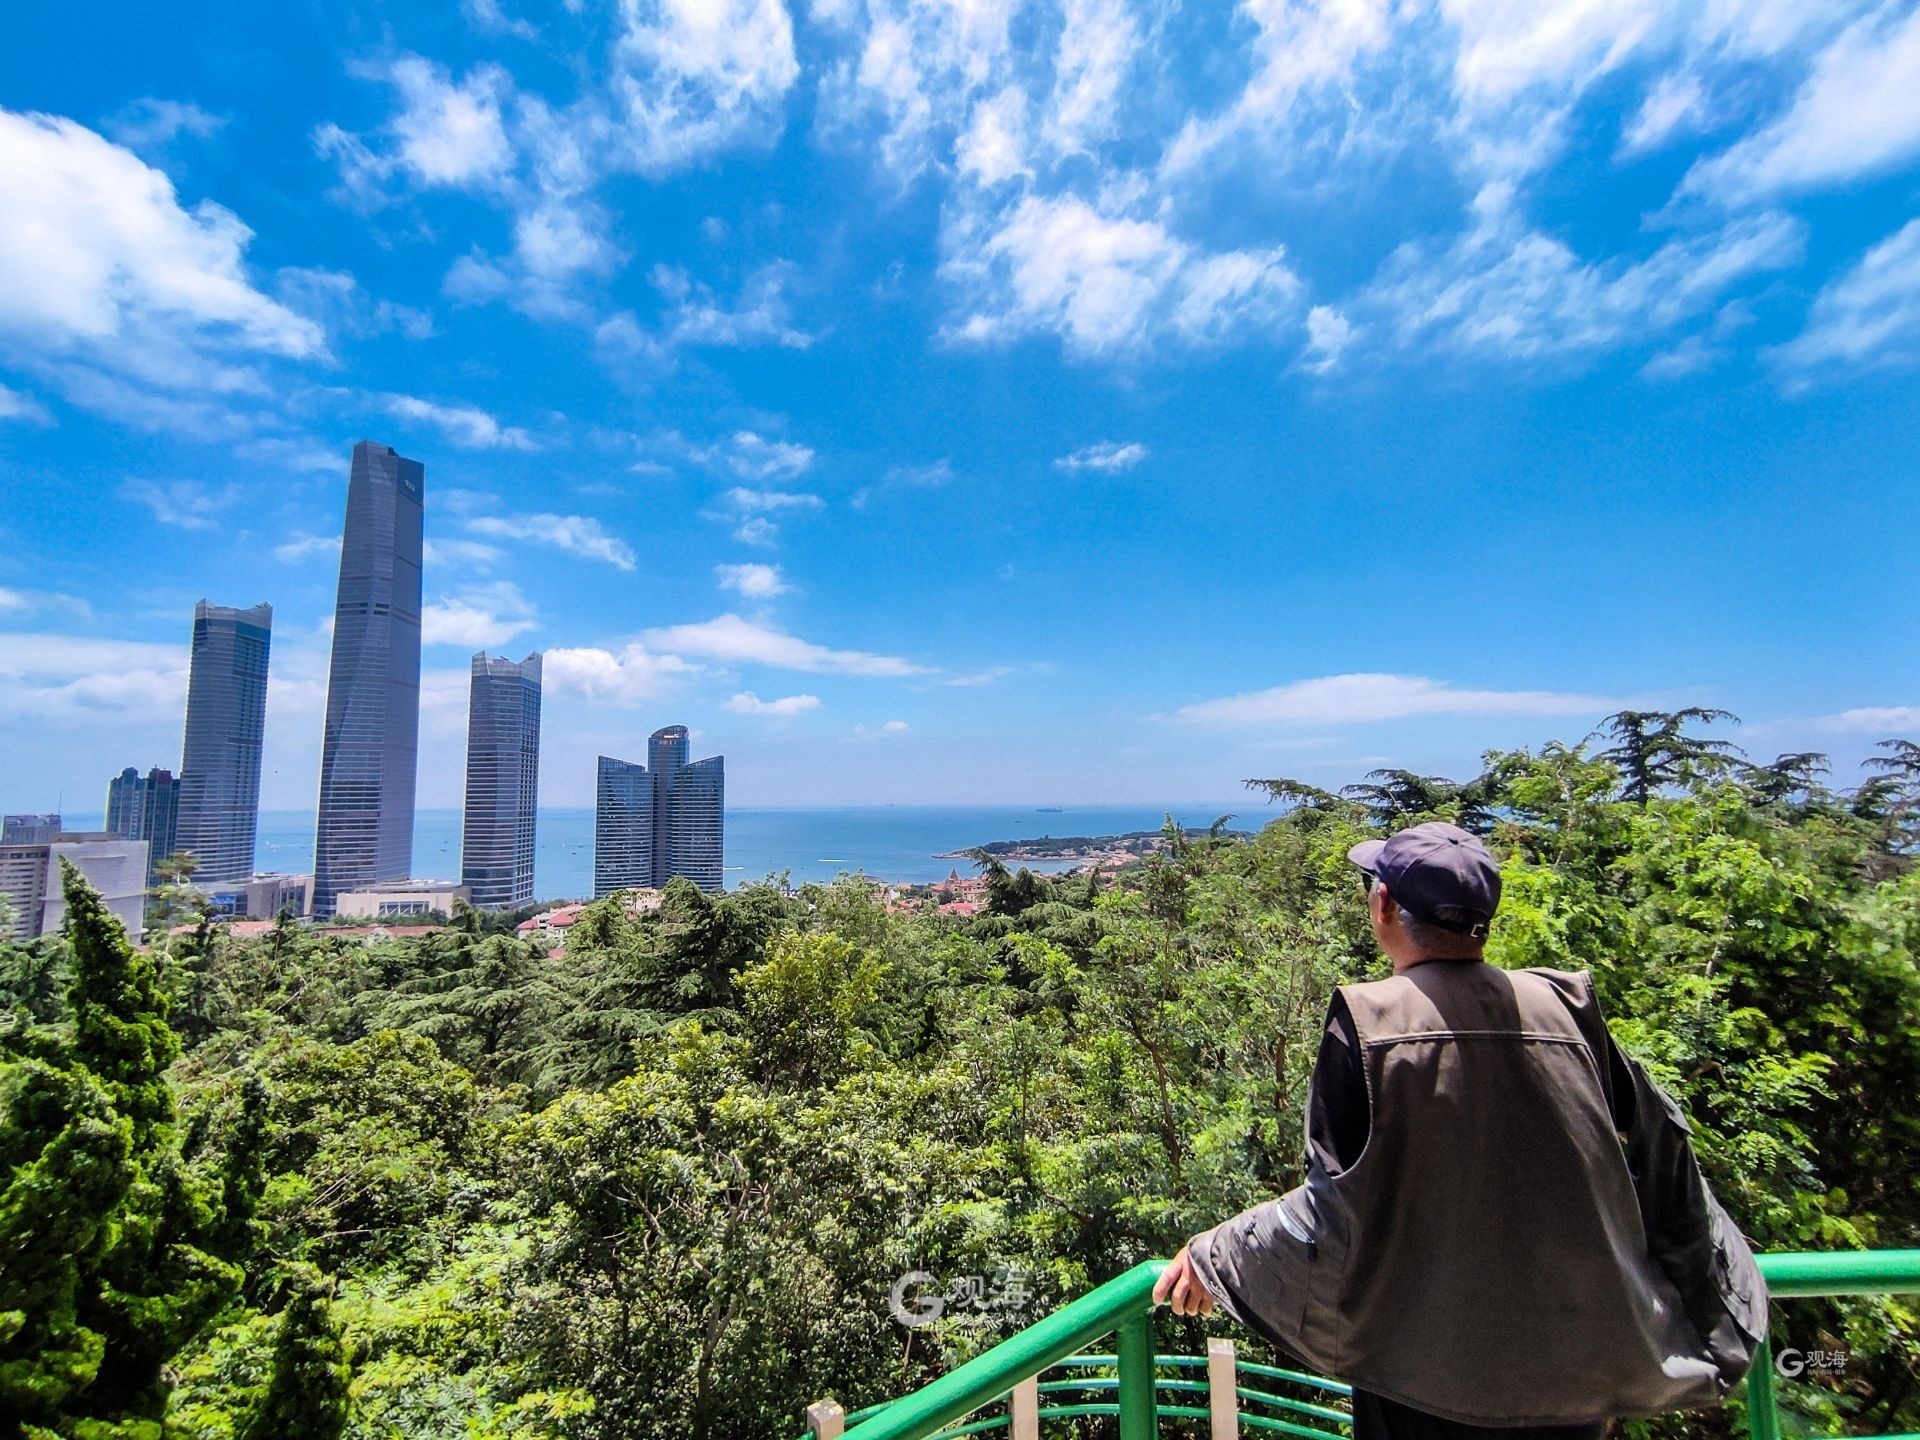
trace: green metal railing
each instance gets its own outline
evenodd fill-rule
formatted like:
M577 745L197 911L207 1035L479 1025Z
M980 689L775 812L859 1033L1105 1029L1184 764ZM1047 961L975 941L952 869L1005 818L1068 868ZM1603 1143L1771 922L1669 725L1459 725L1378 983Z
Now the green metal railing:
M1117 1416L1120 1440L1157 1440L1159 1418L1210 1419L1211 1411L1188 1402L1194 1393L1207 1394L1209 1383L1161 1373L1208 1366L1207 1356L1155 1356L1152 1339L1152 1289L1166 1262L1150 1260L1135 1267L906 1397L845 1415L849 1440L923 1440L1009 1429L1012 1410L968 1421L967 1417L1007 1399L1014 1387L1053 1370L1090 1372L1084 1377L1042 1380L1037 1418ZM1774 1299L1920 1292L1920 1250L1762 1254L1757 1261ZM1241 1408L1239 1426L1318 1440L1342 1440L1349 1416L1334 1406L1261 1388L1276 1382L1334 1397L1350 1396L1350 1386L1324 1377L1239 1360L1234 1364L1237 1400L1283 1412L1279 1416ZM1747 1379L1751 1440L1781 1440L1771 1341L1761 1345ZM1085 1353L1085 1348L1111 1334L1116 1337L1114 1354ZM1879 1440L1920 1440L1919 1434Z

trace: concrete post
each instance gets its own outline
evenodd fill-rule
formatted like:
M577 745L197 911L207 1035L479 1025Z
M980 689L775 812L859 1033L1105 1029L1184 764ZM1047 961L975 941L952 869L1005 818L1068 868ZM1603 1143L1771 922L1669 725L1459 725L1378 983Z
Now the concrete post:
M1211 1419L1210 1440L1239 1440L1236 1358L1233 1341L1222 1338L1212 1338L1208 1340L1207 1363L1209 1403Z
M824 1400L810 1405L806 1411L806 1422L809 1434L815 1440L839 1440L844 1431L844 1410L840 1404L831 1400Z
M1009 1413L1010 1419L1009 1440L1040 1440L1038 1376L1022 1381L1010 1394Z

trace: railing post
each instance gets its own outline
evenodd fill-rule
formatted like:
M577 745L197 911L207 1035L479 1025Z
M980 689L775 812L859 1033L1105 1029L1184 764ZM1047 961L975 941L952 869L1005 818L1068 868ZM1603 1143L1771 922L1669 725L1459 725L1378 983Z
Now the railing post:
M1769 1336L1763 1336L1750 1368L1747 1387L1749 1432L1752 1440L1781 1440L1775 1389L1774 1355Z
M1038 1375L1017 1384L1011 1392L1009 1403L1009 1440L1040 1440Z
M816 1440L839 1440L844 1431L844 1408L833 1400L823 1400L808 1406L805 1417L809 1435Z
M1146 1311L1121 1322L1117 1330L1119 1440L1157 1440L1156 1364L1153 1346L1152 1311Z
M1207 1366L1211 1440L1238 1440L1239 1433L1236 1352L1232 1341L1224 1338L1209 1338L1207 1350Z

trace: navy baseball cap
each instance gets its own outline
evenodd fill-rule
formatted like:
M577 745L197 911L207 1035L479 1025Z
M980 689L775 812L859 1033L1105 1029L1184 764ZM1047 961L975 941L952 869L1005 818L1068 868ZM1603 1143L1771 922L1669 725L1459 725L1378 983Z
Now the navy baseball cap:
M1349 849L1349 861L1385 883L1392 898L1417 919L1450 930L1482 938L1501 900L1500 866L1477 835L1445 822L1429 822L1400 831L1386 840L1368 840Z

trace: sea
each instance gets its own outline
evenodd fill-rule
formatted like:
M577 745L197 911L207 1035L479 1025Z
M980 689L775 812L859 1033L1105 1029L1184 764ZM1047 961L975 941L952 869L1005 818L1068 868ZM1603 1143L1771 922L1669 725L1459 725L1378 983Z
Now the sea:
M789 809L728 809L725 818L725 875L728 888L783 875L794 884L829 880L853 871L899 884L944 879L951 869L972 874L971 862L935 857L988 842L1052 836L1096 836L1159 828L1169 813L1182 825L1205 827L1235 806L1187 804L1162 807L1110 806L1048 808L895 806ZM534 887L539 898L553 900L591 896L594 828L592 808L542 808L538 816ZM262 811L256 841L256 869L300 874L311 869L315 822L312 812ZM416 811L413 874L420 879L457 879L460 871L461 811L453 808ZM1030 862L1031 870L1054 872L1071 868L1071 862Z
M972 862L936 857L986 843L1052 836L1103 836L1160 828L1169 813L1183 826L1204 827L1231 811L1241 814L1235 828L1254 828L1262 817L1239 802L1161 806L973 807L895 805L839 808L729 809L725 817L725 875L728 888L784 875L794 885L854 872L900 884L943 880L952 869L972 874ZM589 806L539 811L535 863L536 896L551 901L591 896L595 814ZM256 838L256 870L304 874L312 869L315 817L312 811L261 811ZM457 879L460 871L461 810L450 808L416 810L412 872L418 879ZM101 816L72 813L64 817L68 829L99 828ZM1072 868L1074 862L1013 862L1049 874Z

